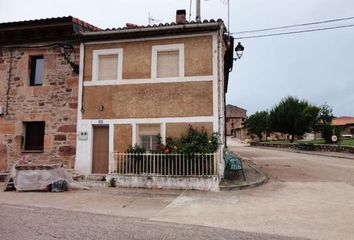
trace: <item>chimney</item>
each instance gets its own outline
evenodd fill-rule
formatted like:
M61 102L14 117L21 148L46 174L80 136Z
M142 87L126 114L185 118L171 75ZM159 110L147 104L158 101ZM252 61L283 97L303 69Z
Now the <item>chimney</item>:
M183 10L177 10L176 13L176 24L185 24L186 22L186 10L182 9Z
M129 29L138 28L138 25L131 23L126 23L126 27Z

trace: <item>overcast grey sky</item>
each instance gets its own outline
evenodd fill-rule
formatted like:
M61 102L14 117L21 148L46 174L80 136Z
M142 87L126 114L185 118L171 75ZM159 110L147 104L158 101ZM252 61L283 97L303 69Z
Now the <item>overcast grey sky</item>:
M265 38L245 39L241 41L245 48L244 57L235 63L233 72L231 74L227 102L247 109L249 114L259 110L269 109L273 106L282 98L289 95L296 96L317 105L326 103L333 107L334 115L354 115L354 27L341 29L319 32ZM139 24L148 24L148 12L155 18L163 22L174 22L176 9L186 9L189 15L189 0L61 0L57 1L41 0L0 0L0 22L14 21L71 15L102 28L109 28L123 26L128 22ZM287 25L354 16L354 0L230 0L230 26L231 32ZM221 18L227 21L227 6L223 3L227 0L202 0L202 19ZM325 26L331 26L350 23L354 25L354 20L341 23L333 23ZM195 17L193 0L192 18Z

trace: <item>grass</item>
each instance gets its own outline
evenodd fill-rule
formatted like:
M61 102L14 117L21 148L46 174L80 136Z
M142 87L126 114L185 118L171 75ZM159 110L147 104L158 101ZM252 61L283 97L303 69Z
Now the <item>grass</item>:
M341 139L337 144L337 145L346 146L354 146L354 138L350 139ZM323 138L319 138L314 140L308 141L301 140L297 142L293 142L296 143L304 143L321 144L326 144L325 140ZM262 143L275 144L290 144L290 141L266 141L268 142L262 141Z
M290 144L290 141L281 140L283 141L279 140L277 141L262 141L262 143L271 144Z
M341 139L338 144L340 145L353 146L354 146L354 138L350 139Z
M320 139L317 139L309 141L305 141L303 140L298 142L301 143L305 143L320 144L326 144L325 140L322 138L318 138Z

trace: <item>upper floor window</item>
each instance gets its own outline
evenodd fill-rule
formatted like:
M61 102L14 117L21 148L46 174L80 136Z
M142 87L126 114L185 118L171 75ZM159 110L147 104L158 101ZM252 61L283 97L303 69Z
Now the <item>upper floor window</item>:
M121 49L106 49L102 50L94 50L93 53L93 81L114 80L121 80L122 78L122 60L123 50Z
M30 86L38 86L43 84L43 66L44 61L43 56L32 56L30 59Z
M161 52L157 52L157 78L170 77L178 77L179 75L179 51L159 51Z
M169 45L158 45L152 47L152 68L151 70L152 78L176 78L184 76L184 44L171 44Z

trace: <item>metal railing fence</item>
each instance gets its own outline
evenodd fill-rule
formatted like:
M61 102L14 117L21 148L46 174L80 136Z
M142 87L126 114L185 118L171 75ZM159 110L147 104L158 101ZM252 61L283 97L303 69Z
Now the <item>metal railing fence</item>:
M167 154L145 153L135 153L113 152L110 157L109 173L123 175L143 175L166 176L212 176L217 175L217 153L210 153L182 154Z

